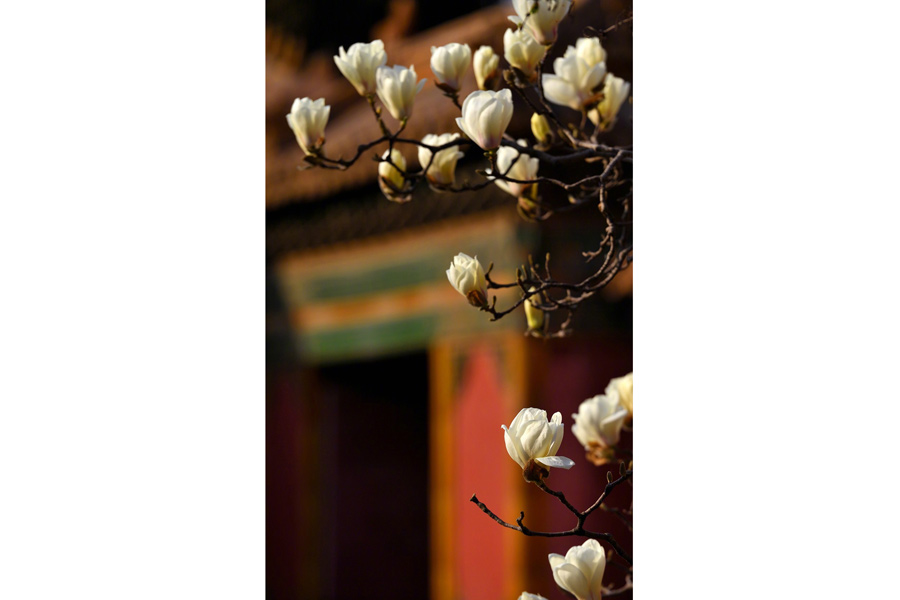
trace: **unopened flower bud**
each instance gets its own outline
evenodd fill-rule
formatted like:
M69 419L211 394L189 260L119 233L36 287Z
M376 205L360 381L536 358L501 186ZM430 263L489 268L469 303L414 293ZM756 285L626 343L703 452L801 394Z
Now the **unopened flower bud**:
M544 144L550 141L552 133L549 122L545 116L538 113L534 113L531 118L530 122L532 132L538 143Z
M467 70L471 59L471 48L466 44L451 43L441 47L432 47L430 65L440 87L446 91L456 92L460 91L460 81Z
M437 152L432 160L432 151L427 148L420 146L418 150L418 160L423 169L427 168L426 177L430 184L442 186L452 186L455 180L455 170L458 159L465 156L456 145ZM422 143L431 146L440 146L462 137L457 133L440 135L428 134L422 139Z
M528 221L536 222L541 220L542 213L540 204L535 200L537 187L537 184L532 184L517 200L517 211L522 218Z
M524 308L529 332L538 333L542 331L544 324L544 311L535 304L540 302L540 294L535 294L524 301ZM535 291L534 286L528 291Z
M476 80L479 90L492 90L496 88L500 76L499 63L499 56L494 53L492 47L486 45L481 47L475 52L473 61Z
M463 253L459 253L454 259L446 273L449 281L454 288L468 300L471 305L479 308L487 307L487 286L485 273L477 257L473 258Z
M620 405L628 411L629 420L633 414L633 373L628 373L627 375L612 379L605 390L605 395L617 398Z
M596 107L588 112L588 116L593 123L598 126L601 131L609 131L615 124L617 115L622 105L628 98L630 90L630 84L622 79L611 74L607 74L602 90L603 98Z
M526 78L530 82L536 81L536 69L546 53L547 47L537 41L528 29L519 30L509 29L505 31L503 39L504 43L504 55L509 64L519 70Z
M621 429L629 412L619 404L617 395L597 395L581 403L579 407L578 413L572 415L575 422L572 428L573 433L587 451L588 460L599 466L610 460L612 456L612 447L618 443Z
M512 92L508 89L504 89L498 92L486 91L474 91L463 102L461 112L462 116L456 119L457 126L474 142L484 150L492 150L498 148L511 119L513 112Z
M572 0L513 0L513 7L518 16L508 18L519 26L524 22L540 44L549 45L556 41L558 24L568 13L572 4Z
M395 202L402 203L409 201L412 195L406 191L404 171L406 171L407 163L401 152L395 148L393 150L387 151L382 155L383 161L378 164L379 187L388 200ZM389 157L391 162L386 162Z
M356 43L350 46L349 51L345 51L343 47L339 47L339 55L334 56L335 63L343 75L356 89L361 96L373 95L376 91L376 70L385 64L387 59L382 40L375 40L370 43Z
M391 68L383 66L378 68L376 72L377 95L393 117L398 121L403 121L411 115L415 95L422 89L426 80L416 81L417 76L413 65L408 68L396 65Z
M513 146L501 146L497 151L495 162L497 169L497 174L491 170L487 170L488 177L492 179L497 175L503 175L509 178L524 181L532 180L536 178L539 166L539 159L520 152ZM516 197L520 197L528 191L532 183L520 183L496 179L495 183L506 192ZM527 140L521 139L516 142L523 147L527 147Z
M565 556L553 553L548 556L554 579L558 586L571 594L578 600L599 600L603 593L602 580L606 565L606 554L603 548L597 540L589 539L579 546L570 547Z

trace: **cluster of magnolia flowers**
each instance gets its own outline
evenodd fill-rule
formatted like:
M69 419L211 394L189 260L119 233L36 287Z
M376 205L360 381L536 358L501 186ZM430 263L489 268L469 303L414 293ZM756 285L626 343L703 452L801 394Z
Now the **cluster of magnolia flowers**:
M539 160L500 143L512 117L513 105L510 89L495 91L500 81L499 58L490 46L482 46L473 54L467 44L451 43L440 47L432 47L430 65L437 86L457 102L462 80L471 62L479 90L470 93L463 102L456 123L463 135L487 152L496 153L496 167L503 176L522 181L535 180ZM556 104L583 111L600 130L610 130L621 106L628 97L630 84L606 71L606 54L598 38L581 38L553 63L554 74L543 74L541 81L546 99ZM367 43L354 43L346 52L342 46L334 60L341 73L373 107L376 96L392 117L404 127L412 113L415 97L423 88L426 79L418 80L414 67L386 66L387 58L381 39ZM550 46L556 41L558 24L571 8L572 0L512 0L516 16L509 17L518 27L506 31L503 39L504 55L521 85L536 83L540 66ZM457 131L438 135L430 134L422 138L417 158L430 185L437 190L454 185L456 163L463 155L458 145L446 145L462 137ZM323 98L314 101L309 97L295 100L287 120L306 156L321 156L330 109ZM402 154L392 146L382 156L378 169L380 189L389 199L398 202L409 201L411 191L405 185L407 164ZM502 181L492 172L498 186L518 198L535 199L535 185ZM539 143L547 143L553 134L544 115L535 113L532 119L532 132ZM517 140L520 147L527 147L525 140Z
M606 556L601 545L595 540L589 539L581 545L571 547L564 556L553 553L548 556L554 579L558 586L579 600L600 600L603 592L602 581L606 565ZM548 600L541 595L523 592L517 600Z
M613 459L623 425L633 416L633 372L624 376L612 379L603 393L581 402L577 413L572 414L573 422L572 431L585 450L588 460L599 466ZM524 478L529 481L540 481L553 468L569 469L575 464L572 459L557 455L564 433L561 413L557 412L548 420L546 410L534 408L523 408L515 417L509 427L502 425L507 452L522 469Z
M587 459L599 466L612 459L624 422L632 417L633 397L633 373L611 380L604 393L582 402L577 413L572 415L575 421L572 430L587 452ZM502 425L507 452L522 469L526 481L537 481L543 479L552 467L570 469L575 463L569 458L557 456L564 432L561 413L557 412L548 420L546 411L534 408L525 408L520 411L509 426ZM602 580L606 562L604 551L596 540L590 539L581 545L570 548L566 555L550 554L548 558L556 584L579 600L600 600L602 593ZM523 592L519 600L546 600L543 596Z

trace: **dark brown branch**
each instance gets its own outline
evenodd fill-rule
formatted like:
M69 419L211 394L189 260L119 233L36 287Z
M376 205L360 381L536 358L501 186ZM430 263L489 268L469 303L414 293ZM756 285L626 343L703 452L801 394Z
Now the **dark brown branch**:
M542 481L534 483L543 491L557 498L576 518L576 524L571 530L551 532L534 531L523 524L525 514L521 510L515 525L505 521L494 513L473 494L470 501L476 504L480 510L504 527L518 531L527 536L548 537L561 537L576 536L585 537L608 543L618 555L630 565L633 565L632 558L628 555L611 534L590 531L584 528L585 521L591 512L593 512L614 488L623 482L632 477L632 470L627 470L622 476L608 483L597 502L585 511L581 512L569 503L562 492L558 492L550 489Z

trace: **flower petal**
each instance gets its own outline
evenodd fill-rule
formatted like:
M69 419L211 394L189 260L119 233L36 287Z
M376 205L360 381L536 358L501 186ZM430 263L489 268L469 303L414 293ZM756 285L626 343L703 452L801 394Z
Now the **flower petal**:
M570 563L563 563L558 567L553 569L554 579L560 587L576 596L579 599L588 599L590 592L588 582L580 569Z
M566 469L570 469L575 463L570 458L559 456L548 456L546 457L536 458L535 461L545 466L550 467Z

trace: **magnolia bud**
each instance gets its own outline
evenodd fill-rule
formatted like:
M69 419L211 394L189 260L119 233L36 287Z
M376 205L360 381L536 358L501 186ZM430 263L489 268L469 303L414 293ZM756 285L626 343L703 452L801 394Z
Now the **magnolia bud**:
M430 184L442 186L452 186L455 180L455 170L458 159L464 156L457 145L435 152L434 158L432 160L432 151L427 148L420 146L418 150L418 160L423 169L427 168L426 176ZM428 134L422 139L422 143L431 146L440 146L462 137L457 133L438 135Z
M479 308L487 307L487 286L485 273L477 257L473 258L463 253L459 253L454 259L446 273L451 284L459 293L466 297L471 305Z
M588 451L588 458L597 465L602 464L610 459L612 454L609 450L618 443L621 429L628 415L628 411L620 405L616 395L597 395L581 403L579 407L578 413L572 415L575 421L572 430L577 439Z
M356 43L350 46L349 51L344 51L343 47L339 47L339 55L334 56L335 63L341 72L356 89L360 95L366 96L374 94L376 90L376 70L385 64L387 59L382 40L375 40L370 43Z
M313 102L309 97L301 99L297 98L294 102L290 113L286 115L287 121L294 133L297 141L306 155L316 155L325 142L324 131L330 112L330 106L324 104L323 97Z
M513 0L513 7L518 16L508 18L518 25L525 24L540 44L551 45L556 40L558 24L568 13L572 4L572 0Z
M408 164L400 151L396 149L386 151L382 156L383 160L389 158L393 165L385 160L379 163L378 167L379 183L379 187L388 200L399 203L403 203L408 202L411 198L411 194L406 190L404 173Z
M530 119L531 129L533 134L538 143L544 144L550 141L552 134L549 122L545 116L535 112Z
M588 116L594 124L598 126L601 131L608 131L614 126L617 115L622 105L628 97L630 89L630 84L623 79L613 76L611 73L606 76L602 90L603 98L596 107L588 112Z
M499 58L490 46L481 46L475 53L473 61L476 80L479 90L491 90L495 89L499 81L500 74L499 67Z
M565 556L550 553L548 557L554 579L558 586L571 594L579 600L600 599L603 593L602 580L606 565L606 554L603 548L597 540L589 539L579 546L570 547Z
M628 373L627 375L612 379L605 390L605 395L617 398L620 405L627 410L629 419L633 416L633 373Z
M377 94L392 116L398 121L405 121L411 114L415 95L422 89L426 80L422 79L417 83L415 69L411 66L407 68L395 65L391 68L382 66L376 70L376 80Z
M524 308L529 332L538 334L542 331L544 324L544 311L535 304L535 301L540 302L540 294L535 294L524 301ZM534 286L528 291L535 291Z
M508 89L504 89L498 92L488 91L476 91L470 94L463 102L461 111L462 116L456 119L457 126L474 142L484 150L492 150L498 148L511 119L513 112L512 92Z
M539 159L520 152L512 146L502 146L497 150L495 162L497 170L496 174L492 170L488 170L487 174L490 179L494 175L504 175L509 178L524 181L535 179L539 168ZM511 195L519 197L527 193L532 184L528 183L521 183L504 181L500 179L495 179L496 185ZM516 142L523 147L527 147L527 140L521 139Z
M504 55L509 64L519 70L530 83L536 81L536 70L548 49L537 41L528 29L513 30L509 29L504 32Z
M471 51L469 46L465 44L451 43L441 47L432 47L430 65L440 87L446 91L456 92L460 91L460 80L467 70L471 59Z

